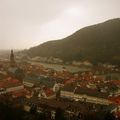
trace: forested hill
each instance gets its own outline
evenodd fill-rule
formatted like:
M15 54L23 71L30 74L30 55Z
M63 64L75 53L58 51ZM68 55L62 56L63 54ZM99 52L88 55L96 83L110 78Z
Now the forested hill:
M92 62L110 62L118 64L120 63L120 18L118 18L116 19L108 20L108 21L98 24L90 26L83 28L71 35L63 39L59 40L50 41L34 47L30 48L27 52L29 56L33 57L38 56L49 57L51 56L63 59L64 61L81 60L88 60Z

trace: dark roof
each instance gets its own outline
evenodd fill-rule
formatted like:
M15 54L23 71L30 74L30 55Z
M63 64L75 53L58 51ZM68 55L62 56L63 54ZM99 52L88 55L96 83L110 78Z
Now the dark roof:
M27 75L26 77L25 75L24 81L33 83L37 85L38 84L44 85L51 88L54 86L55 82L55 80L48 78L41 76L43 77L37 76L31 76Z
M53 88L54 84L55 84L55 80L49 77L45 77L41 79L40 78L40 83L48 87Z
M8 73L9 72L14 74L18 68L16 67L11 67L8 69Z
M39 81L38 77L34 76L32 76L26 75L24 79L23 80L27 82L35 83L39 83Z
M61 89L64 91L73 92L76 86L76 83L71 83L66 85Z
M105 111L111 111L118 107L118 105L114 104L110 104L110 105L105 107L104 110Z
M21 68L17 67L10 67L9 69L8 67L8 72L13 74L20 73L24 73L24 72Z
M68 107L68 103L63 102L54 100L50 100L49 98L49 100L45 99L41 99L40 102L41 103L53 108L57 108L66 109Z
M75 94L84 94L90 96L104 98L108 98L109 93L108 95L108 93L104 93L100 92L96 89L83 88L77 87L76 91L75 89Z
M112 110L117 106L112 104L110 105L104 105L89 103L85 103L78 101L71 102L69 101L59 101L51 99L47 99L43 98L39 100L33 99L35 100L30 101L32 100L28 100L26 100L30 102L31 101L32 105L33 103L36 104L38 106L43 107L47 107L47 109L52 108L50 109L55 109L60 108L66 110L73 110L77 109L77 110L79 109L80 111L85 113L91 111L95 109L92 107L95 107L99 112L100 110L105 111L110 111Z

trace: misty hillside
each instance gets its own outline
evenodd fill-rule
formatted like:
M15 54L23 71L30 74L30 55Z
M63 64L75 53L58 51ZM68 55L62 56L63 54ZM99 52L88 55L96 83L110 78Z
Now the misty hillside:
M72 35L60 40L52 41L47 42L35 47L31 48L27 51L28 55L32 57L38 56L49 57L51 56L60 58L64 60L64 61L81 60L88 60L92 62L109 62L119 64L120 62L120 18L116 18L118 19L113 19L102 23L91 26L86 27L82 29L81 29L73 34Z

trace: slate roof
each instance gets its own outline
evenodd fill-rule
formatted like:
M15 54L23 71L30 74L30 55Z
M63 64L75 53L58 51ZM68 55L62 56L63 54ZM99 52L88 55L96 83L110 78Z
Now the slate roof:
M63 102L49 99L50 100L45 99L41 99L40 102L40 104L43 104L52 108L58 109L56 108L66 109L68 107L68 103Z
M49 78L37 76L30 76L28 75L24 77L26 78L22 79L24 80L22 81L29 82L33 83L37 85L39 84L44 85L51 88L54 86L55 82L55 80Z
M84 94L90 96L102 98L108 98L109 94L110 93L105 92L107 93L100 92L96 89L82 88L78 87L75 91L74 93L77 94Z
M18 68L16 67L10 67L8 70L8 72L15 74L15 73Z
M64 91L73 92L76 86L76 83L73 83L65 85L62 89Z
M99 91L96 89L92 89L85 87L77 87L76 83L73 83L65 85L62 89L62 91L74 92L74 94L81 94L95 97L104 98L108 98L109 94L108 92L104 93Z
M24 79L22 80L24 81L34 83L39 83L39 78L36 76L32 76L26 75Z

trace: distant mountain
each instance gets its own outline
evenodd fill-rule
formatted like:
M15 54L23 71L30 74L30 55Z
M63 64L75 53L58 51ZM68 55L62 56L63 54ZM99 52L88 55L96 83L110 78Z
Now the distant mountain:
M94 63L99 62L107 63L112 62L110 63L120 64L120 18L115 19L109 20L108 21L98 24L91 26L86 27L63 39L46 42L42 44L35 47L30 48L27 52L29 56L34 57L36 56L49 57L51 56L63 59L64 61L81 60L88 60Z

